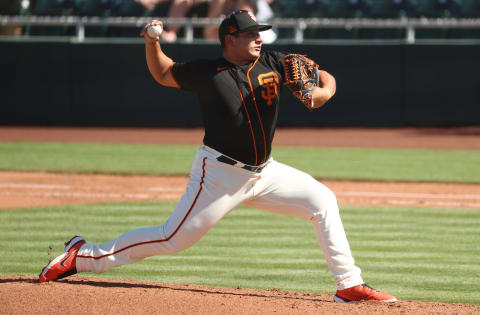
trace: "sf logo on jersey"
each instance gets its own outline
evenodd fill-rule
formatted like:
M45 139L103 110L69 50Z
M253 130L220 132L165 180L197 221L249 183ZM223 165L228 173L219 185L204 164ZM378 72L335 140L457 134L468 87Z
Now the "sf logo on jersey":
M268 72L270 73L260 74L257 78L259 83L263 88L261 92L261 97L265 100L267 105L269 106L273 105L272 100L278 97L278 89L277 84L279 84L279 80L277 74L274 72Z

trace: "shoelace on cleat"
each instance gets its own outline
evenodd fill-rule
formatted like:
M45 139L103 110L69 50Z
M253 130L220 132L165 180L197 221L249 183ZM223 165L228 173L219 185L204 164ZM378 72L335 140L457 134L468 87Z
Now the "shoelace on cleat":
M360 286L365 287L375 292L380 292L378 291L372 287L365 283Z

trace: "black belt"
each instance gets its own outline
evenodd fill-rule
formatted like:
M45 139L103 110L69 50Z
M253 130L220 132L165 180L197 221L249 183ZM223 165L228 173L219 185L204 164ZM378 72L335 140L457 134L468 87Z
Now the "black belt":
M236 166L249 171L257 173L260 173L262 170L266 165L265 164L261 166L252 166L240 163L224 155L222 155L216 158L220 162L234 166Z

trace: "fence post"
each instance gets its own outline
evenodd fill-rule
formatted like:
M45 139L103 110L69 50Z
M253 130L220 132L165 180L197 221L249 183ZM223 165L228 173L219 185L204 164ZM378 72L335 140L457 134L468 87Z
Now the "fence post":
M184 25L185 31L185 39L187 43L191 43L193 41L194 35L193 25L190 20Z
M299 19L298 22L295 27L295 42L298 43L302 43L304 38L304 30L307 26L304 20L303 19Z
M410 23L407 24L406 35L406 40L408 44L414 44L415 40L415 27Z
M83 42L85 38L85 26L81 20L82 19L78 19L78 20L76 24L76 31L77 39L79 42Z

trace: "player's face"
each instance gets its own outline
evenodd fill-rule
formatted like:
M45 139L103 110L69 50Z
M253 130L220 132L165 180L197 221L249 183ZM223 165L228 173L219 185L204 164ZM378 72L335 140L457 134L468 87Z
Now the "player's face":
M263 41L260 35L258 30L251 30L253 31L245 32L241 33L236 36L233 42L234 50L237 55L246 59L247 60L254 60L260 56L261 49Z

